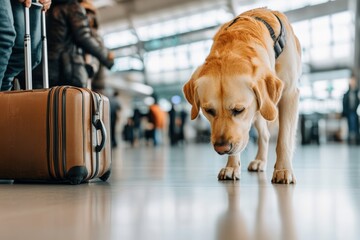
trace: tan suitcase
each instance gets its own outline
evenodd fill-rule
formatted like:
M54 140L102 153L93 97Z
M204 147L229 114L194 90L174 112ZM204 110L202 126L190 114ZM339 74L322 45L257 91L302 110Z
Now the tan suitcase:
M106 181L110 175L111 163L110 126L110 110L108 98L100 94L81 88L66 86L61 86L48 89L5 92L0 92L0 179L24 180L67 181L74 185L95 178L99 178ZM27 88L31 88L31 66L26 65L26 76ZM32 63L26 46L31 46L25 36L25 63ZM46 79L47 67L44 63L44 79ZM46 46L46 38L45 31L43 31L44 46ZM45 17L43 13L43 22Z

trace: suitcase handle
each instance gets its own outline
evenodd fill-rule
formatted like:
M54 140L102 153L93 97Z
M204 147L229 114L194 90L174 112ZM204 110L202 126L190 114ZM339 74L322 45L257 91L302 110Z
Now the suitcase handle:
M25 82L26 90L30 90L33 88L32 83L32 76L31 72L32 68L31 53L31 44L30 27L29 8L25 7L24 16L25 14L25 32L24 39L25 73ZM48 58L47 49L46 26L46 20L45 11L41 11L41 31L42 37L41 35L42 43L42 57L43 79L43 88L49 88L48 69ZM31 6L43 7L43 5L37 2L32 2Z
M93 123L97 131L100 130L101 134L101 143L96 146L95 147L95 151L98 152L99 152L104 148L107 136L104 123L100 120L102 119L98 119L93 122Z

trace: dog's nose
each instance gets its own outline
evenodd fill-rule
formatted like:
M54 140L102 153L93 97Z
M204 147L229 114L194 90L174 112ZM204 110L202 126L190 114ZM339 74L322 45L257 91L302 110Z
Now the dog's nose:
M216 143L214 144L214 148L217 153L221 155L224 154L228 153L231 150L232 146L230 143L226 143L222 142L220 143Z

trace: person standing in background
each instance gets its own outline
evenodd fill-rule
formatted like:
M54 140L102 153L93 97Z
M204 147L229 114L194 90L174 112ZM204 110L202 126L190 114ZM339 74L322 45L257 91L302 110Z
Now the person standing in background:
M348 91L344 94L343 101L343 111L342 115L347 118L348 128L348 143L351 144L360 144L359 122L359 117L357 113L357 111L360 101L359 90L357 84L356 78L354 74L352 74L350 79L349 82L349 87Z
M118 100L119 92L117 91L115 91L112 97L109 97L110 107L110 121L111 127L110 125L111 140L111 144L113 148L117 147L118 146L116 134L117 124L119 121L119 113L121 110L121 106L119 98Z
M81 0L53 0L52 6L47 15L48 60L49 66L49 81L50 86L63 85L68 85L81 87L85 87L88 79L88 72L85 65L84 53L90 54L96 58L109 69L114 65L114 55L110 50L101 45L93 35L85 10L80 4Z
M89 78L88 88L97 91L101 91L105 89L105 71L104 67L97 58L85 52L84 56L85 60L86 68L88 72ZM99 35L98 30L99 26L97 18L97 10L93 3L93 0L84 0L79 4L85 9L92 35L98 42L102 47L105 47L103 40L103 38Z
M138 108L135 108L134 110L132 119L133 119L134 138L134 145L138 145L142 136L142 132L141 123L143 115Z
M170 111L168 112L169 116L169 128L168 132L170 141L170 144L173 146L177 144L178 140L177 122L176 123L177 117L177 112L176 112L174 104L172 104L171 107Z
M154 102L149 108L149 122L154 125L153 126L153 142L154 146L156 146L160 144L162 144L162 138L163 132L165 125L165 113L160 107L158 104L158 99L156 95L153 95L154 101Z

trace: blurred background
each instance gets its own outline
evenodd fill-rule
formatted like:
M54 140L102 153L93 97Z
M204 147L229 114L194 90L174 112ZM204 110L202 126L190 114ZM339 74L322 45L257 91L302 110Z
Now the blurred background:
M135 108L141 116L146 116L155 94L162 110L168 114L162 140L167 141L170 136L167 132L175 131L184 136L176 137L188 141L208 141L207 137L208 126L199 119L190 123L188 114L190 107L182 95L182 87L196 67L204 61L212 44L212 38L220 25L232 19L244 11L258 7L265 7L285 12L292 23L294 30L302 45L303 75L300 81L300 110L299 131L301 144L335 142L344 142L349 138L347 121L342 115L344 94L349 88L349 81L352 71L359 77L359 33L357 20L359 16L359 4L357 0L306 0L298 1L276 0L158 0L92 0L96 7L99 21L99 30L106 46L114 52L116 57L115 65L106 75L106 88L117 92L121 108L116 128L117 138L124 140L124 127L129 121L132 126ZM134 138L145 138L145 130L152 127L145 122L141 126L140 134L135 130ZM173 130L166 128L172 121L175 126ZM171 109L173 109L173 119L169 118Z

